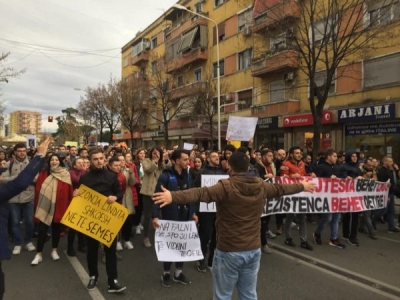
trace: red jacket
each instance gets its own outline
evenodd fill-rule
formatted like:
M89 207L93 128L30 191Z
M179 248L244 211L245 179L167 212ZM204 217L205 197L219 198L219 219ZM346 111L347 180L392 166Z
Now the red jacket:
M56 223L60 223L60 222L70 203L73 197L73 189L72 185L70 185L64 182L58 181L57 187L56 198L55 213L54 211L53 222ZM36 209L38 201L40 189L44 181L48 175L47 170L40 172L38 178L36 182L35 191L35 197L34 204ZM35 223L40 221L35 218Z
M140 186L140 179L138 171L134 163L129 164L129 166L133 171L136 179L136 185L130 187L132 192L133 198L134 207L139 205L138 199L137 186Z
M285 161L281 164L280 172L281 170L281 175L285 175L292 176L292 175L297 173L301 175L302 176L306 176L310 175L306 173L305 169L305 165L303 161L301 161L297 162L291 159L289 159Z

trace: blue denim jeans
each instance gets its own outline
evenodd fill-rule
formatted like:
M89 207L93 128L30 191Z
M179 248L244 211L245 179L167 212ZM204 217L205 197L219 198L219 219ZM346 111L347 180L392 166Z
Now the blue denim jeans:
M213 300L231 300L235 285L237 287L238 295L240 300L257 300L257 294L256 290L257 282L257 277L260 265L261 249L239 252L226 252L217 249L215 253L212 270L213 284L213 289L214 293Z
M338 237L338 232L340 216L340 213L324 213L318 224L317 228L315 232L318 234L321 234L326 225L330 222L331 236L331 240L336 240Z
M386 213L386 219L388 226L388 230L390 231L394 230L395 226L394 218L395 214L395 205L394 194L389 194L388 200L387 207L386 207L382 209L376 210L373 212L372 223L374 223Z
M25 232L25 236L24 240L25 244L30 243L32 239L33 233L33 227L34 205L33 201L23 203L9 203L12 225L12 230L14 245L19 246L22 244L22 237L20 224L22 216L24 222Z

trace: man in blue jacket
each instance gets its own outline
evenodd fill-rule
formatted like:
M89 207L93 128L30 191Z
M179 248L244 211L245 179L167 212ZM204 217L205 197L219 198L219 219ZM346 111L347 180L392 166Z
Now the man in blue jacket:
M10 259L11 255L11 251L8 244L8 234L7 229L9 209L8 208L8 200L20 193L32 183L36 175L41 169L45 161L44 157L47 151L50 140L48 137L37 149L37 154L24 169L15 179L4 184L0 185L0 300L2 300L5 290L5 277L1 265L1 261ZM0 183L1 181L1 175L0 177Z
M191 188L192 186L191 178L187 169L189 158L188 152L186 150L176 149L172 154L170 158L173 163L173 167L165 169L158 179L155 192L161 192L161 186L165 187L169 190L174 191L185 190ZM160 209L159 205L153 204L152 213L152 222L155 229L159 227L158 220L159 222L160 210L162 220L179 221L184 221L195 220L197 224L198 219L196 212L196 204L187 204L181 205L175 204L164 207ZM175 262L176 269L173 277L173 281L186 285L192 283L182 272L183 262ZM161 277L161 282L164 287L170 287L171 277L170 270L173 262L163 262L164 273Z

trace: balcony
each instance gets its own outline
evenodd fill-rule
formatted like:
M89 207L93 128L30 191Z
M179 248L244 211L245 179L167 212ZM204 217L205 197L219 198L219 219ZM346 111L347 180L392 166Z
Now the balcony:
M207 49L201 48L196 48L188 52L184 53L180 56L176 57L175 59L168 63L167 69L167 73L172 73L190 64L200 61L206 61L208 58L208 54Z
M141 63L146 62L149 60L149 52L145 51L144 51L131 58L131 61L132 65L139 66Z
M252 107L252 116L255 117L262 117L273 116L297 113L300 109L300 104L299 100L285 99L285 100L277 102L263 103Z
M270 56L255 58L252 62L252 77L263 77L270 74L270 73L279 71L280 72L286 71L298 68L300 62L299 55L296 51L292 50L284 50Z
M265 30L270 29L277 27L279 23L285 22L286 25L291 19L295 19L299 17L300 13L299 8L295 0L288 0L278 4L268 9L267 7L266 0L262 1L259 1L261 9L256 12L258 14L253 20L252 32L259 33ZM264 1L266 3L260 3Z
M178 87L174 88L174 86L173 85L171 92L170 90L171 95L171 99L174 100L200 93L206 91L207 85L206 87L206 82L197 82L193 83Z

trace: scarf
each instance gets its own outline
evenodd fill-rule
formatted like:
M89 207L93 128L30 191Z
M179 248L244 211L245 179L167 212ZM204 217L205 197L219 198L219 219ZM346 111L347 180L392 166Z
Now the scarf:
M47 225L50 226L52 222L55 210L56 200L58 181L60 181L71 185L71 180L69 172L64 168L58 167L50 171L52 172L47 177L42 184L40 189L38 203L37 208L35 213L35 217Z

